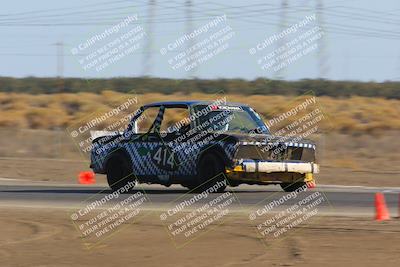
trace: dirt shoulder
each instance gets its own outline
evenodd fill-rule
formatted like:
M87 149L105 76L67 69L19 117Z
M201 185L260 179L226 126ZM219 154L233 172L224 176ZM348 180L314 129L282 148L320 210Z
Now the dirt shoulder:
M377 266L383 263L387 266L400 266L400 250L399 219L379 224L367 218L351 218L321 217L314 221L303 224L286 238L276 242L268 242L264 246L246 218L241 216L235 217L179 249L174 246L156 214L147 216L138 222L130 224L111 238L103 242L98 246L89 250L85 249L79 234L74 227L66 210L28 209L19 209L1 208L0 226L2 230L2 237L0 241L0 266L50 266L54 267L67 266L150 266L162 264L162 266L295 266L339 266Z

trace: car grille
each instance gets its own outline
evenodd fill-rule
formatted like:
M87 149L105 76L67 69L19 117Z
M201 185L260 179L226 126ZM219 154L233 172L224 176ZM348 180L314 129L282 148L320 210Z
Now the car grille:
M250 145L242 145L238 147L238 150L235 156L236 159L243 159L266 160L275 160L279 161L286 160L295 160L311 162L315 162L315 151L313 148L297 147L287 147L283 145L278 145L271 147L266 146Z

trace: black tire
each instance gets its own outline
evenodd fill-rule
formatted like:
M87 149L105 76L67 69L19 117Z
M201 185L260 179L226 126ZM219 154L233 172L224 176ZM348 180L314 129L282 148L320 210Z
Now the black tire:
M304 182L295 182L293 183L284 183L280 184L281 188L286 192L292 192L297 190L302 187L306 185L306 183Z
M227 185L227 181L226 181L224 173L225 171L225 167L222 160L214 154L208 153L202 157L199 162L198 169L198 173L197 177L196 182L187 186L190 190L195 189L196 192L201 192L205 191L214 186L219 187L215 192L220 193L224 191Z
M130 182L135 183L134 175L133 175L131 166L128 161L123 155L119 154L115 154L108 160L106 168L107 172L107 180L110 187L114 192L122 188ZM133 187L133 184L130 188L130 191Z

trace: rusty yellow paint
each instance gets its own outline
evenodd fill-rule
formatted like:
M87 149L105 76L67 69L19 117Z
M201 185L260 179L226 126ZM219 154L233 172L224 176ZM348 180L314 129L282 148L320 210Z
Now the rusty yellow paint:
M309 182L314 180L313 177L313 173L306 173L305 176L304 182Z

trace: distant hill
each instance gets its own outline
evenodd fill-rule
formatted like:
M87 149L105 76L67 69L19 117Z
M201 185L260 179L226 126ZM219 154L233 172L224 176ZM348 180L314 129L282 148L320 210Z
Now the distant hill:
M134 91L138 93L160 93L164 94L201 92L202 93L214 93L223 91L224 93L247 95L301 95L311 90L318 96L343 97L354 96L375 97L379 97L391 99L400 99L400 82L385 82L381 83L369 82L343 81L314 80L284 81L272 80L261 78L251 81L240 79L226 79L206 80L202 79L188 80L182 80L140 77L136 78L87 79L75 78L67 78L63 79L53 78L42 78L30 77L22 78L0 77L0 92L10 92L36 94L50 94L63 92L66 93L87 92L98 93L105 90L110 90L124 93Z
M71 126L82 125L95 116L100 116L122 104L135 95L109 91L104 91L99 94L83 92L79 93L48 94L4 93L0 92L0 127L19 129L64 129ZM384 133L390 130L400 131L400 100L396 99L373 98L357 96L338 98L324 96L317 98L317 105L306 112L310 112L319 106L324 115L324 119L318 123L321 130L328 132L357 133ZM267 96L255 95L243 97L239 94L206 94L197 92L186 94L178 93L172 94L150 93L136 95L139 103L131 106L123 115L133 112L143 104L160 101L199 99L200 100L216 100L225 97L228 102L242 102L250 105L262 116L265 121L272 119L290 110L300 101L309 97L305 95L300 97L286 96ZM100 129L113 124L120 117L114 116L101 125ZM176 113L177 118L181 115Z

